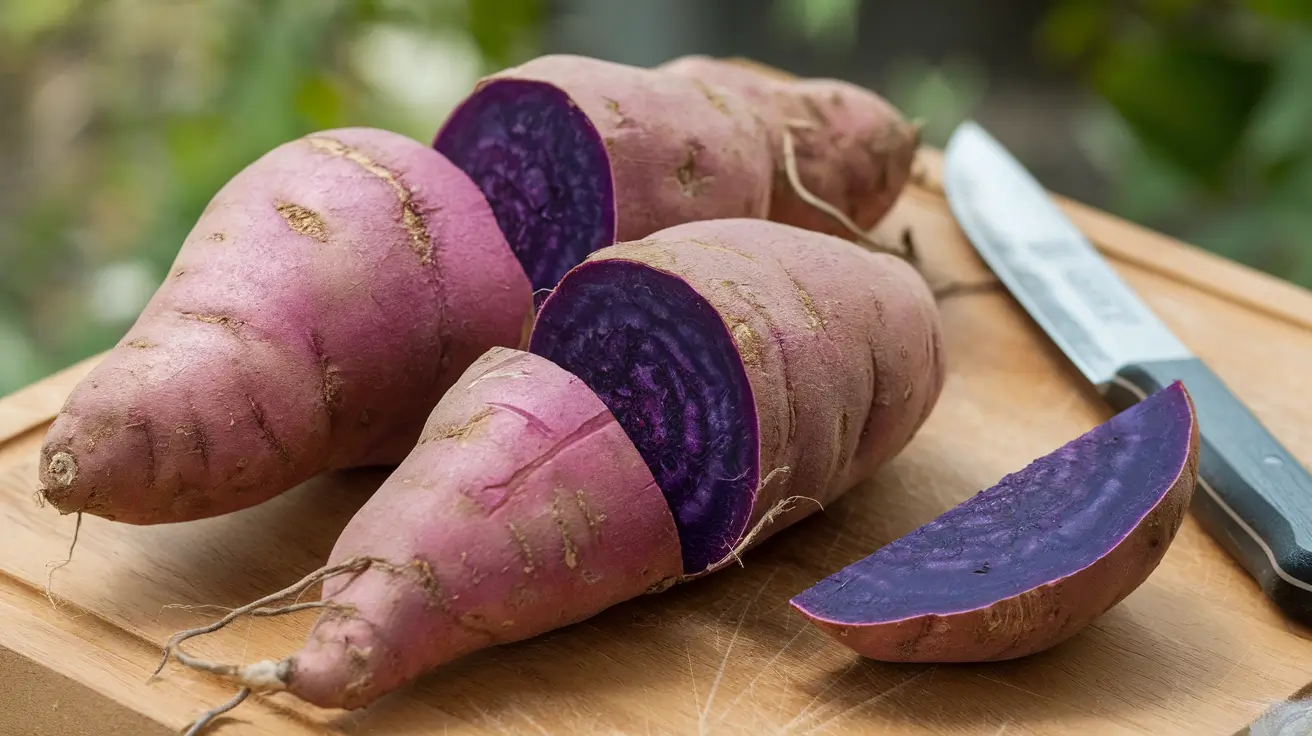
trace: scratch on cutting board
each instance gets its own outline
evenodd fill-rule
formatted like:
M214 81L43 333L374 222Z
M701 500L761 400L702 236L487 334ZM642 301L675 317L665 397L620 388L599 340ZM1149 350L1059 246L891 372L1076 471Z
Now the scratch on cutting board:
M499 718L497 718L476 704L472 699L466 698L466 703L482 717L484 724L493 728L497 733L504 734L509 734L502 725Z
M854 659L840 675L831 679L829 683L817 693L807 705L792 719L784 725L782 732L786 733L790 732L795 724L806 715L815 704L832 688L854 670L860 664L860 660Z
M802 622L794 636L766 663L740 692L722 713L717 722L723 722L724 718L733 710L744 694L754 691L754 686L758 680L776 664L779 659L804 633L808 633L811 629L810 623Z
M687 656L691 681L694 698L695 706L699 713L701 710L701 703L696 681L695 673L691 656L690 644L685 643L685 648Z
M548 732L540 725L526 712L517 705L512 705L511 710L533 727L536 731L544 736L550 736Z
M931 675L936 671L937 666L933 666L898 683L892 687L875 694L861 702L849 707L837 714L818 723L803 733L809 734L823 729L857 711L876 704L926 676Z
M708 700L700 712L699 721L699 733L705 733L707 719L720 683L726 670L729 659L747 614L758 602L762 594L772 581L779 569L775 567L765 579L752 598L746 602L738 618L737 624L725 652L712 685L708 693Z

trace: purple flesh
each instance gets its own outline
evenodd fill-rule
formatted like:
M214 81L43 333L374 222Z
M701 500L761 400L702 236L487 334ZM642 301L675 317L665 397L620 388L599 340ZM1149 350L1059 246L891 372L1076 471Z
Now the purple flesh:
M637 447L669 503L680 536L685 573L699 572L728 553L747 525L759 477L758 429L753 392L732 337L715 309L684 280L637 263L605 260L582 264L563 280L541 307L528 350L549 359L579 377L603 400Z
M831 623L857 625L896 621L928 614L944 615L978 609L1072 574L1094 563L1121 542L1171 489L1188 459L1193 422L1188 398L1177 382L962 503L931 522L841 570L793 598L793 604L808 615Z
M433 146L467 174L484 193L502 231L536 291L553 288L562 276L596 249L613 244L616 233L614 193L609 159L600 135L585 114L559 88L540 82L507 79L488 82L456 109L437 136Z

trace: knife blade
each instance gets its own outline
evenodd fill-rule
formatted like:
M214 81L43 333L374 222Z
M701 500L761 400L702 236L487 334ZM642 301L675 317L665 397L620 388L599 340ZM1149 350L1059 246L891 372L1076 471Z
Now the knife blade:
M1201 437L1198 487L1192 509L1204 530L1235 558L1280 610L1295 620L1312 625L1312 477L1201 359L1188 349L1117 274L1032 175L1003 146L974 121L966 121L955 130L944 150L944 189L950 210L976 251L1034 321L1117 412L1179 379L1195 400Z

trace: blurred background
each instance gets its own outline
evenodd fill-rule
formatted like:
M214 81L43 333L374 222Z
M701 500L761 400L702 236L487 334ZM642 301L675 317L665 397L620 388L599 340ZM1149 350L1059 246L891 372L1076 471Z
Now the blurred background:
M871 87L926 124L926 142L941 146L951 128L968 115L983 122L1051 188L1305 286L1312 286L1312 3L1307 0L934 0L915 4L890 0L0 0L0 395L112 345L130 325L165 273L180 243L212 194L236 171L281 142L313 130L346 125L380 125L428 142L449 110L482 74L542 53L566 51L648 66L685 53L749 56L806 75L836 76Z

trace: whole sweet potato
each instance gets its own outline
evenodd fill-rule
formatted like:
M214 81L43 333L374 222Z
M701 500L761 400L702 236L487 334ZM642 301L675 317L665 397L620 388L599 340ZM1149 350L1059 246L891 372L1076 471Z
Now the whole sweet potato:
M843 224L805 200L788 180L785 168L784 132L792 134L798 178L807 191L841 211L858 227L868 231L890 210L907 183L919 139L918 129L903 118L895 107L874 92L840 79L799 78L754 62L692 55L679 57L655 68L659 71L686 77L732 92L752 104L765 121L770 134L772 156L775 173L768 219L842 237L852 236Z
M564 273L592 252L620 240L640 239L662 228L690 221L729 217L766 217L770 198L771 164L767 131L752 109L736 96L721 94L696 80L584 56L553 53L498 72L480 81L470 96L450 115L435 138L435 147L470 175L487 197L502 228L537 291L552 288Z
M216 194L184 242L166 279L129 331L103 361L75 388L44 440L40 471L44 497L62 512L81 511L136 524L174 522L222 514L261 502L327 469L399 462L410 451L436 401L465 368L492 346L520 344L531 307L530 287L477 186L432 148L392 132L365 129L323 131L279 146L238 173Z

